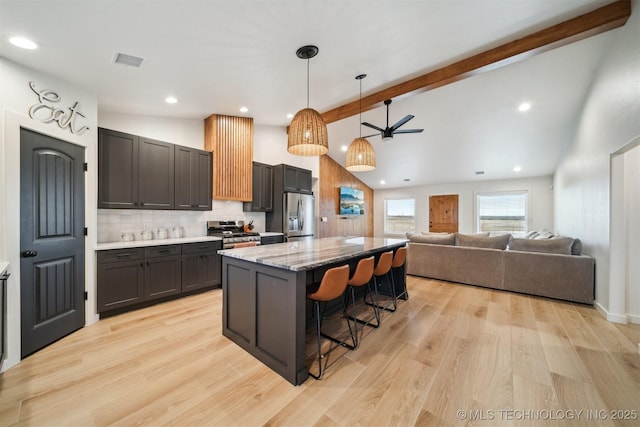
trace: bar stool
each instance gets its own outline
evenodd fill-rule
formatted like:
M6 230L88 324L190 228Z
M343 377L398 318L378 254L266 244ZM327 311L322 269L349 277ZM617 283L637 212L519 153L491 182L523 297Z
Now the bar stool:
M367 305L373 306L380 310L380 309L393 312L397 309L396 303L395 288L393 285L393 278L390 274L393 260L393 251L389 251L381 254L375 267L373 275L373 279L376 295L378 294L377 290L380 286L379 279L386 276L393 304L393 308L380 305L377 301L369 303L365 301Z
M343 296L345 290L349 279L349 266L345 265L327 270L324 274L318 289L315 292L308 295L308 299L312 300L314 304L315 310L317 333L318 356L319 372L317 376L309 371L309 375L316 379L321 379L323 375L322 359L326 356L322 352L321 345L323 336L348 348L355 349L356 339L354 336L348 316L347 322L353 345L351 346L342 341L321 332L322 318L320 311L320 302L326 302L337 298ZM343 309L344 307L344 298L343 300Z
M370 283L373 276L375 260L374 256L373 256L359 260L354 273L347 283L347 289L344 296L350 295L353 309L353 315L346 314L347 316L356 322L376 328L380 327L380 315L377 306L378 299L377 296L377 290L374 286L376 304L373 305L374 317L377 323L358 318L356 313L355 288L367 285ZM365 295L364 296L366 302L367 293L373 299L370 286L367 286ZM356 348L359 344L357 326L355 324Z
M391 273L393 281L394 290L396 294L396 299L401 298L404 300L408 300L408 293L406 285L406 276L405 271L407 247L401 247L396 250L394 255L391 267L392 271ZM397 293L398 289L396 289L396 274L399 274L398 280L402 290L400 293Z

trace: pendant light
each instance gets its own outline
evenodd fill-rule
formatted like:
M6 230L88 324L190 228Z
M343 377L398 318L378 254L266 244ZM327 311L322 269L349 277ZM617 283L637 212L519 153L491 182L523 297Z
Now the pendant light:
M353 172L373 171L376 167L375 153L373 148L367 139L362 137L361 132L361 125L360 127L360 136L352 141L347 151L346 158L346 170ZM359 123L362 122L361 116L362 108L361 104L362 94L362 81L366 76L366 74L361 74L355 77L355 78L360 81L360 114Z
M328 138L326 125L320 114L316 110L309 108L309 59L315 57L318 52L318 47L309 45L297 49L296 56L302 59L307 59L307 108L300 110L293 118L290 124L288 134L288 146L287 151L295 155L308 156L318 156L328 153Z

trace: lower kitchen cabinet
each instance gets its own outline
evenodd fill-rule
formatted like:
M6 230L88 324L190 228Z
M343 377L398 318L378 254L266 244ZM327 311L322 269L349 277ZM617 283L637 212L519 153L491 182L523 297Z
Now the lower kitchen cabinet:
M120 313L152 304L157 301L180 297L180 296L200 289L211 288L221 285L221 256L217 254L217 250L222 249L222 241L156 246L141 248L120 249L97 251L97 312L102 313Z
M166 246L158 246L145 248L144 294L146 300L150 300L178 294L182 292L181 279L181 250L180 245L168 245Z
M217 254L217 250L222 249L222 242L208 242L204 243L182 244L182 291L187 292L193 290L221 285L221 256Z
M144 250L139 248L132 249L120 249L98 252L97 261L97 309L99 313L133 305L144 301Z

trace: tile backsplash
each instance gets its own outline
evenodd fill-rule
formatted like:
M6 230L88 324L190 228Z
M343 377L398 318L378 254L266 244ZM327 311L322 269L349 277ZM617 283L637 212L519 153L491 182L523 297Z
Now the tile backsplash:
M122 232L133 232L136 240L141 240L140 233L144 230L151 230L154 234L154 239L157 239L157 230L162 227L170 230L175 226L183 227L183 237L196 237L206 235L206 221L213 220L244 220L246 224L253 219L254 231L265 232L265 213L255 212L242 212L242 202L213 200L213 207L211 211L144 210L118 209L98 209L98 222L97 243L103 243L120 241Z

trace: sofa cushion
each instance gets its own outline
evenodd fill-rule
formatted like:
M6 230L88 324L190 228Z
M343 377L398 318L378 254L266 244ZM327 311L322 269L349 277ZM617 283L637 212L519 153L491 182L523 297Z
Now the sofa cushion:
M550 239L532 239L514 238L512 237L509 241L509 250L531 252L538 252L571 255L571 251L574 239L567 237L557 237Z
M455 244L457 246L474 247L492 249L499 249L503 250L506 249L511 234L507 234L495 236L483 235L486 233L472 234L466 234L456 233Z
M455 233L443 233L445 234L438 233L424 234L406 233L406 237L410 242L421 243L435 244L444 245L455 245Z

